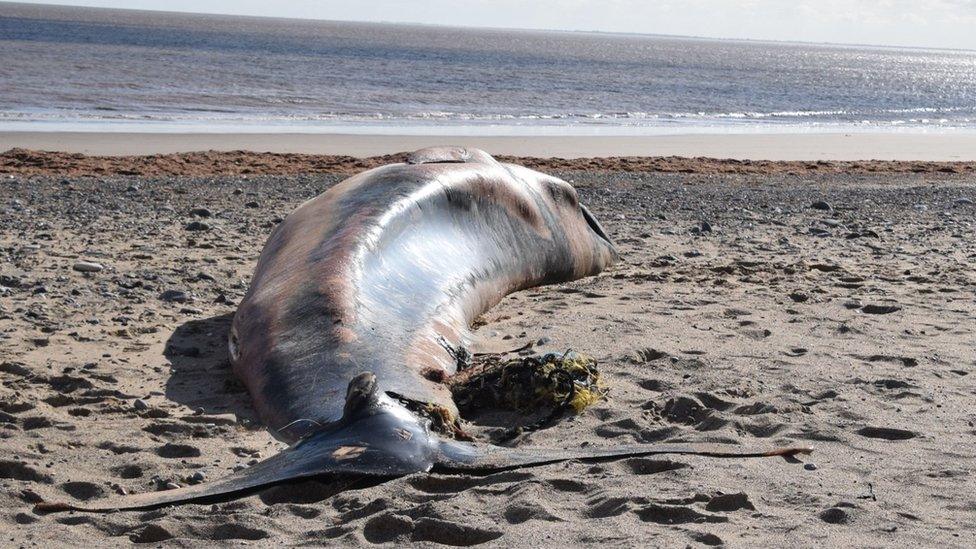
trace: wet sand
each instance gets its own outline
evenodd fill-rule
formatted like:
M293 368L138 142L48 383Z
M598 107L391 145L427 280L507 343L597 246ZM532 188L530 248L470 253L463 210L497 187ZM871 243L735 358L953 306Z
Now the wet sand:
M976 541L976 416L972 408L976 370L976 181L966 164L913 170L909 162L873 172L842 164L769 166L685 161L686 174L648 171L678 159L588 170L547 167L573 183L622 250L622 263L596 278L517 293L484 316L481 336L518 345L543 340L537 351L575 349L596 357L610 385L610 398L580 415L516 440L520 446L553 447L675 441L812 445L816 452L798 463L777 459L729 460L674 456L589 464L575 462L487 475L418 474L369 486L305 482L269 489L239 500L106 515L33 513L39 499L83 501L214 479L281 448L258 423L246 394L229 369L225 342L230 316L245 290L259 251L272 228L297 205L345 177L337 173L174 175L162 169L139 176L82 168L4 166L0 186L0 426L4 455L0 457L0 528L5 546L145 543L208 547L216 543L332 544L431 543L517 547L590 544L692 546L972 546ZM79 272L81 261L100 264L96 272ZM360 167L338 163L329 169L343 173Z

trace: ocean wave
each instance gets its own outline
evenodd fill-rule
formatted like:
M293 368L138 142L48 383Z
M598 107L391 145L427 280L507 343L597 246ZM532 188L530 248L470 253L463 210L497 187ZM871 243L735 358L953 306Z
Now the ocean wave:
M970 127L976 125L976 108L950 108L917 107L866 111L830 110L805 110L762 112L750 111L724 112L658 112L624 111L589 113L477 113L437 110L399 113L369 112L263 113L210 109L186 109L182 112L126 112L120 109L102 109L87 111L73 109L34 111L0 110L0 122L60 122L175 123L298 124L335 123L368 124L423 124L444 125L457 124L536 125L578 125L661 126L690 123L699 124L792 124L818 126L834 124L892 126L918 125ZM906 116L911 114L935 116Z

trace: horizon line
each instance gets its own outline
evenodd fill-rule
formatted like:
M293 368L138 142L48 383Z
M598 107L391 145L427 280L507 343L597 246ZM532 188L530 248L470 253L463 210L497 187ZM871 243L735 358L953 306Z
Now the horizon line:
M976 52L976 48L936 46L915 46L843 42L821 42L759 38L742 38L626 31L617 31L557 28L519 27L505 27L436 23L428 23L416 21L377 21L350 19L329 19L314 17L287 17L214 12L190 11L176 11L161 9L145 9L92 6L83 6L50 2L20 2L0 0L0 5L10 5L40 7L55 7L82 10L115 11L146 13L156 13L186 16L213 16L265 20L282 20L289 21L351 23L382 25L412 25L439 28L523 32L545 32L575 34L602 34L618 36L626 36L725 41L839 47L881 48L886 49L962 52Z

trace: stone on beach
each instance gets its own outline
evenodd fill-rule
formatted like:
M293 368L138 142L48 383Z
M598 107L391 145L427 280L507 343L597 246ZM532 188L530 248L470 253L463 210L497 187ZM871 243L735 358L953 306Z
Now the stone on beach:
M104 268L104 266L98 263L91 262L85 261L77 261L72 267L72 269L79 272L88 273L93 273L102 271Z

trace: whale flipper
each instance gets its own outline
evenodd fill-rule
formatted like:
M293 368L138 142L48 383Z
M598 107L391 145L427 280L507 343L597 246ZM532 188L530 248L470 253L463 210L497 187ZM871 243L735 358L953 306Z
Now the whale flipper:
M720 458L751 458L780 456L785 457L811 453L812 449L808 447L757 447L710 443L670 443L625 445L612 447L567 449L513 448L476 444L467 442L452 441L441 443L436 469L448 471L488 471L537 466L571 460L592 461L602 461L652 455L691 455Z
M102 512L155 507L210 498L254 490L269 485L327 474L354 478L359 476L392 477L430 470L434 463L433 441L425 425L404 410L385 395L377 393L375 376L369 372L357 376L349 383L343 417L337 422L311 434L294 445L271 457L252 466L212 482L165 491L131 495L84 504L64 503L39 503L34 510L48 512L72 510Z

